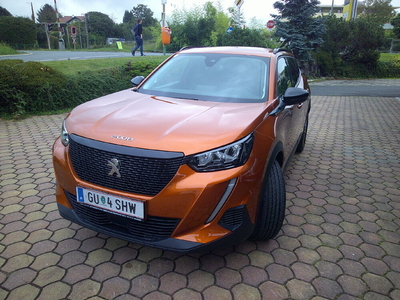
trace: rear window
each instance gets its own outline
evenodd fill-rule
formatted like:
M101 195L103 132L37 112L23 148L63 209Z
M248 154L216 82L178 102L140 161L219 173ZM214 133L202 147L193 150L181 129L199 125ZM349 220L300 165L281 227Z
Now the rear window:
M247 103L267 101L268 88L269 58L253 56L218 54L178 54L170 60L149 78L146 81L139 90L139 92L153 95L206 101Z

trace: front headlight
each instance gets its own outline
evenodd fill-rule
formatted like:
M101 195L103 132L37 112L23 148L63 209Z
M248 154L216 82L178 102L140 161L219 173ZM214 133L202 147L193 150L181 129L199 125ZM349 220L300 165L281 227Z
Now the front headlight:
M206 172L217 171L234 168L245 164L249 157L252 149L253 143L253 133L234 143L212 150L198 154L192 156L189 160L188 165L193 169L198 172Z
M61 142L64 146L68 146L69 142L69 135L67 129L66 131L65 121L65 119L62 124L61 134L60 136Z

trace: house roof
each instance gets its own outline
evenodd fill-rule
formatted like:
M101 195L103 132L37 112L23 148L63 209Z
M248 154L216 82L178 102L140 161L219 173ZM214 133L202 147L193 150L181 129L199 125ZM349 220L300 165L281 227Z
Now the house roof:
M63 16L65 17L59 18L59 22L62 23L64 23L68 24L75 21L82 21L86 18L83 16Z

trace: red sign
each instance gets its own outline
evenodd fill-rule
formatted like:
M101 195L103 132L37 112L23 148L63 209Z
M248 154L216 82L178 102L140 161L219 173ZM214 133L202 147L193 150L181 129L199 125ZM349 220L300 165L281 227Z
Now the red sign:
M266 25L268 29L270 29L274 28L275 24L276 23L272 20L269 20Z
M76 36L77 34L77 30L76 26L71 26L70 28L70 32L72 36Z

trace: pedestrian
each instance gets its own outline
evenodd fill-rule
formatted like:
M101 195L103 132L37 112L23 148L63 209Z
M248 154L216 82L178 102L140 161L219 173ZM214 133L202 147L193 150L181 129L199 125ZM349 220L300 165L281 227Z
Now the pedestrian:
M136 42L136 46L132 51L132 55L135 56L135 54L136 50L140 48L141 57L142 56L144 56L143 51L143 43L142 24L142 19L138 19L136 24L132 27L131 31L135 38Z

